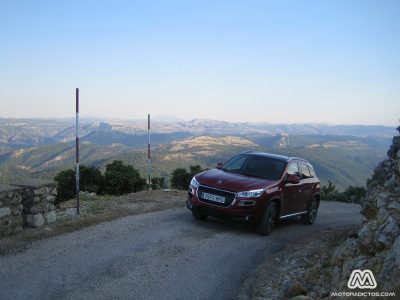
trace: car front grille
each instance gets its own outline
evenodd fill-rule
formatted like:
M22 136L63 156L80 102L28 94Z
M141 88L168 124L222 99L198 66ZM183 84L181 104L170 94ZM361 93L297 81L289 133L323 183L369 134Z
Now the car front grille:
M206 203L221 207L228 207L232 204L235 199L236 195L236 193L205 186L200 185L197 190L197 195L199 200ZM203 198L203 193L205 193L221 197L224 197L225 199L224 203L222 203Z

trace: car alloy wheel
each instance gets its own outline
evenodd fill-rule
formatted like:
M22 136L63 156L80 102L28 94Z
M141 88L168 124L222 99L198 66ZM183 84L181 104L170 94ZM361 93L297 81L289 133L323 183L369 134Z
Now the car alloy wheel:
M277 213L277 206L275 202L270 202L267 207L264 213L264 215L262 219L258 225L256 230L258 234L264 235L268 235L271 233L276 221Z

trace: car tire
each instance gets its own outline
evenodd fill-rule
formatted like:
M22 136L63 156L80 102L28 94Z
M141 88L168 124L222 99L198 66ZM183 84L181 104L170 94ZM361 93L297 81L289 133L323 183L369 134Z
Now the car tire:
M317 216L318 208L319 204L317 199L315 198L313 198L308 211L307 214L301 216L301 217L303 224L308 225L309 225L313 224Z
M206 221L208 217L207 215L203 214L202 214L197 211L192 210L192 213L193 217L197 220Z
M273 228L276 223L278 210L277 205L274 201L273 201L268 204L266 208L263 216L261 220L258 224L256 230L257 233L261 235L265 236L269 235L272 231Z

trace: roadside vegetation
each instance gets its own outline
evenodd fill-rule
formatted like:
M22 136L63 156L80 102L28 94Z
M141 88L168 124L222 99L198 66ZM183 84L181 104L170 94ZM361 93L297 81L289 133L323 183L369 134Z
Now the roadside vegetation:
M171 184L172 188L178 189L180 190L184 190L188 189L188 187L193 176L206 170L207 169L202 169L200 165L191 166L189 168L189 172L184 168L178 168L174 170L173 171L171 177Z
M137 192L149 187L144 178L140 177L140 172L131 165L126 165L121 161L116 160L111 163L106 165L106 169L103 175L98 168L92 167L88 167L84 165L80 165L80 191L83 191L100 195L123 195ZM58 182L56 204L63 202L76 197L76 182L75 171L71 169L60 171L53 179ZM154 190L160 189L165 187L165 178L153 177L151 181L151 188Z
M328 181L328 186L321 186L321 199L331 201L336 201L350 203L356 203L358 204L362 202L365 197L366 193L366 189L364 187L356 186L349 186L341 193L338 188L330 181Z

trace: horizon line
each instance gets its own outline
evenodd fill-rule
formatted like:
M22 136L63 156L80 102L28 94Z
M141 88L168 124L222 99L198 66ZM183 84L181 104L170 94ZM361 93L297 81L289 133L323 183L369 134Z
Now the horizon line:
M391 127L396 128L400 125L376 124L346 123L317 122L297 122L289 123L279 122L241 121L233 122L235 121L220 120L216 119L206 118L199 117L191 119L183 119L173 116L156 115L152 117L153 122L160 123L168 123L170 124L184 122L186 123L195 121L196 120L211 121L222 122L232 124L254 124L277 125L314 125L337 126L376 126ZM86 115L81 115L81 120L88 119L95 119L98 121L120 121L127 122L140 121L147 122L147 115L142 118L133 118L129 119L125 118L120 118L102 117ZM21 120L75 120L75 116L42 117L15 117L1 116L0 114L0 119ZM167 117L176 120L164 121L165 120L158 121L157 118L161 119Z

